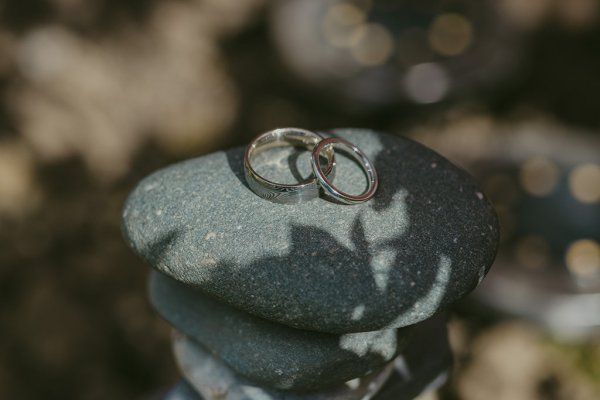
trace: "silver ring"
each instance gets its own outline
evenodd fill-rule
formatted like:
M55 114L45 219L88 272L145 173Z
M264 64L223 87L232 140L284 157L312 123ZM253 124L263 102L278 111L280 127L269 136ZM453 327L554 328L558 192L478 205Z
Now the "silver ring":
M378 187L378 177L373 165L365 154L356 146L343 138L332 137L323 140L314 148L311 160L311 165L316 178L326 194L339 202L346 204L356 204L364 202L373 197ZM365 172L367 176L367 189L362 193L358 195L350 195L334 187L322 169L320 160L320 156L323 151L332 150L335 145L339 145L350 150L349 154L357 161L358 161Z
M312 151L315 146L322 141L323 137L314 132L297 128L279 128L264 133L258 136L247 146L244 157L244 169L246 181L253 192L259 196L268 200L279 203L294 204L309 200L319 196L320 187L315 177L313 176L296 184L285 184L273 182L262 177L253 169L251 162L254 156L264 150L275 147L294 145L300 145ZM334 149L330 148L323 153L327 162L323 175L327 177L332 171L335 164Z

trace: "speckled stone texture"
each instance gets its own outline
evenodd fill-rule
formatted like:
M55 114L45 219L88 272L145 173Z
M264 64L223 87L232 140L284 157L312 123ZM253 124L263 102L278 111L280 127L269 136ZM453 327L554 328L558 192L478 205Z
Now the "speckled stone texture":
M396 329L363 333L331 334L300 330L259 318L219 302L160 273L153 273L150 283L150 298L157 311L175 327L203 345L226 362L235 372L259 384L281 389L309 390L336 385L383 367L403 348L410 334L409 329L402 329L399 337Z
M248 189L243 177L243 147L219 152L180 163L156 172L142 181L130 195L123 212L124 235L132 248L158 270L246 312L296 328L333 333L363 332L410 325L428 318L438 310L463 297L483 279L495 256L498 238L497 219L491 206L471 177L436 153L408 139L356 129L342 129L334 132L361 147L376 165L381 185L373 200L357 206L339 205L321 198L297 205L276 204L260 198ZM349 160L339 156L335 182L343 189L361 191L364 180L361 172ZM270 157L257 160L259 170L270 170L273 179L297 164L288 159Z
M369 398L377 400L410 400L419 396L423 391L436 389L446 381L448 370L452 364L452 357L447 338L446 319L442 314L437 316L416 325L409 344L393 362L370 375L344 383L333 388L316 392L304 392L284 391L258 386L239 376L217 357L211 354L202 346L181 334L174 335L174 350L177 362L186 380L173 389L169 394L190 397L168 397L163 400L196 400L202 397L194 397L192 390L208 399L233 400L300 400L304 399L319 400L355 400Z
M362 400L370 397L381 389L393 371L393 365L389 365L366 376L341 383L333 387L317 391L300 391L280 390L258 385L240 376L219 358L213 355L205 348L182 334L174 336L174 351L176 361L183 375L196 392L208 399L231 400Z

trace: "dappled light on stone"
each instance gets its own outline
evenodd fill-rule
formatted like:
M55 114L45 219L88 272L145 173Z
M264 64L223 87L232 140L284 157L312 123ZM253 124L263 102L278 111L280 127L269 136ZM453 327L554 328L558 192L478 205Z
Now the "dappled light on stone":
M451 261L447 256L441 255L437 267L434 283L429 291L416 301L411 309L397 317L397 320L391 323L389 327L397 326L399 322L405 319L424 319L421 315L425 314L426 315L431 313L431 310L437 310L442 304L445 294L445 289L449 286L451 273Z
M374 353L378 354L383 358L388 360L392 358L388 347L384 346L381 346L381 343L385 343L391 340L394 342L397 334L395 329L361 333L356 334L356 333L341 335L339 343L340 348L351 352L361 357L363 357L369 353Z
M160 271L242 310L292 327L332 333L349 333L410 325L425 319L470 291L481 281L494 257L498 232L494 213L481 191L467 175L433 152L409 140L361 130L335 131L363 149L375 164L380 178L380 189L371 201L350 208L320 198L293 206L270 203L260 198L247 188L242 175L241 149L233 149L177 164L146 178L131 195L124 209L124 230L131 246ZM348 182L362 183L361 171L348 168Z
M369 332L338 335L298 330L260 318L231 307L162 274L153 272L150 283L150 299L160 315L190 337L206 346L239 374L249 379L272 387L303 390L327 387L381 368L404 348L409 332L398 332L394 329L380 332Z
M197 392L208 398L225 398L229 400L254 400L275 399L298 400L359 400L377 392L390 375L391 371L390 365L360 378L357 383L353 378L352 384L348 385L343 383L320 392L285 392L275 389L258 386L235 373L228 365L205 349L202 345L195 342L181 334L177 333L174 338L174 350L177 361L184 376ZM289 381L290 386L294 383Z

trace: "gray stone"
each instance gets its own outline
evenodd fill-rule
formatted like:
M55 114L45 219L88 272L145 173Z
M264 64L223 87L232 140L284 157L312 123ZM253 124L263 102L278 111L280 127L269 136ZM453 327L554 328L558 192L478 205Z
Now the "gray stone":
M376 400L409 400L419 397L421 393L439 388L446 380L452 364L452 356L447 337L446 318L439 315L415 326L409 346L392 362L378 373L371 376L374 380L369 394ZM204 393L218 394L220 392L227 392L232 385L235 393L244 392L243 386L251 386L250 393L258 394L285 395L285 392L277 391L261 390L238 377L215 357L211 356L202 347L185 340L181 335L177 335L174 341L183 354L178 357L180 365L186 368L188 379L194 379L195 386L200 387ZM200 394L196 395L191 385L186 382L182 382L169 392L174 397L167 397L163 400L201 400ZM354 389L347 392L349 396L363 394L359 389L364 387L359 379L350 382ZM191 346L191 351L185 351L187 345ZM261 397L260 399L273 399L273 397ZM344 389L345 384L337 388ZM362 383L368 382L363 378ZM238 385L232 384L238 381Z
M202 344L222 359L236 372L254 382L274 388L304 390L332 386L363 375L380 368L390 361L405 344L410 333L403 331L399 338L396 329L363 333L331 334L300 330L259 318L217 301L162 274L153 273L150 283L150 295L152 303L160 314L178 329Z
M380 178L380 189L371 201L355 206L339 205L321 198L297 205L276 204L260 198L248 189L244 179L242 162L243 148L236 148L186 161L161 170L142 180L127 200L123 213L124 235L132 248L158 270L236 307L264 318L301 329L335 333L370 331L409 325L428 318L438 310L465 296L484 278L495 256L498 238L497 218L490 204L470 176L433 151L408 139L356 129L343 129L335 132L362 148L375 164ZM348 191L360 192L365 179L352 161L339 156L335 182ZM285 176L298 165L295 158L262 157L261 171L270 169L269 177Z
M183 375L192 387L202 396L208 399L231 400L357 400L370 398L379 391L390 376L393 369L393 364L388 364L383 368L368 375L325 390L296 392L273 389L259 386L239 376L220 359L213 355L201 345L181 334L175 334L173 345L176 361Z

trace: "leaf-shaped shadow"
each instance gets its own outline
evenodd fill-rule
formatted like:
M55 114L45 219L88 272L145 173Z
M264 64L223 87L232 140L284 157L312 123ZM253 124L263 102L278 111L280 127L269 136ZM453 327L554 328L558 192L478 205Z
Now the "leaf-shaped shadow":
M436 269L422 270L414 267L420 265L437 265L438 255L421 253L418 246L412 246L408 235L395 239L384 247L397 253L392 259L395 265L388 271L386 289L382 290L373 273L371 249L365 237L361 220L356 218L351 236L354 248L349 248L338 242L330 233L315 227L294 225L290 227L290 238L291 246L287 255L264 257L240 268L229 262L222 262L211 271L210 280L205 287L220 287L211 294L251 313L301 329L332 332L367 331L392 325L406 325L405 321L396 324L398 316L406 314L421 299L431 292L431 285L436 284ZM221 293L230 291L234 293L240 288L240 284L244 285L243 292L254 294L253 302L235 303ZM353 260L352 265L359 265L363 267L349 269L349 265L342 260ZM432 314L426 308L424 303L421 312ZM350 320L354 328L348 329Z
M347 216L346 220L330 221L322 214L322 224L318 227L312 215L302 219L292 212L275 211L274 216L280 215L286 217L286 223L265 217L263 226L256 226L256 219L246 230L270 229L270 224L278 224L276 232L288 231L286 240L278 241L278 248L267 242L248 244L252 235L245 234L242 249L254 258L248 259L221 252L210 251L210 265L203 265L186 255L177 279L199 286L205 292L247 312L300 329L337 333L368 331L413 324L430 316L441 307L459 298L475 286L492 262L497 235L494 224L476 186L468 176L437 154L412 141L384 135L375 136L367 132L353 131L350 140L366 148L369 140L380 140L374 159L380 176L380 187L374 199L365 205L340 213ZM177 248L180 254L196 244L205 233L191 222ZM238 148L225 152L233 174L243 183L242 149ZM233 213L236 223L243 224L246 215ZM194 268L202 269L201 278L195 279ZM249 254L248 246L261 250ZM262 213L266 209L262 204L256 204ZM155 261L166 258L153 254ZM410 222L402 226L398 218ZM401 200L404 208L395 210ZM229 230L230 237L235 237L235 231Z

